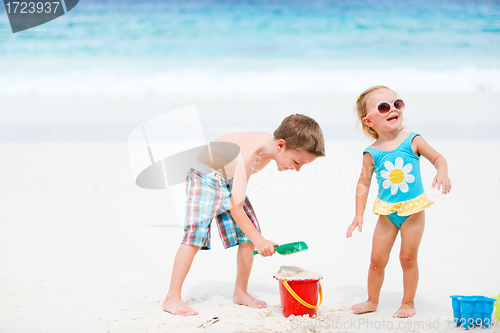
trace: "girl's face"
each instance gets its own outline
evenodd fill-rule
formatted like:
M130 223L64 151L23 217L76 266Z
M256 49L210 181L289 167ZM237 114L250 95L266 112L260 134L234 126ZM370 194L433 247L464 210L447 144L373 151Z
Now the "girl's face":
M402 111L395 108L393 103L397 98L394 92L385 88L381 88L372 92L367 96L366 103L366 115L362 120L365 125L374 129L377 133L386 132L397 130L401 127L402 120ZM378 113L376 109L378 104L385 101L391 105L390 111L386 114L382 115Z

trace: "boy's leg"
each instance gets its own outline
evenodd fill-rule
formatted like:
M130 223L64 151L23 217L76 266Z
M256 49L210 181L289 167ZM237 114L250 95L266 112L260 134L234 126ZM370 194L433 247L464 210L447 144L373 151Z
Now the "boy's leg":
M405 318L413 316L416 312L414 305L414 299L416 292L418 283L419 275L417 259L419 246L422 238L425 224L425 211L420 212L410 216L401 226L401 243L400 260L403 271L403 279L404 293L401 307L397 311L394 315L394 317Z
M164 311L179 315L196 315L199 313L183 302L181 298L181 291L183 283L190 269L193 259L202 246L209 248L210 242L210 225L215 213L218 210L217 203L219 199L218 181L214 178L192 168L188 173L186 188L186 205L184 234L184 238L175 257L174 262L169 290L162 306Z
M177 315L196 315L199 313L183 302L181 298L181 291L183 283L189 271L192 262L197 252L199 251L200 247L191 245L181 244L175 258L174 262L169 290L162 306L164 311Z
M266 303L255 298L247 293L248 282L252 267L254 258L253 252L255 247L248 237L241 231L232 217L229 210L223 210L216 217L219 233L226 249L227 248L238 244L237 263L237 272L233 302L237 304L245 305L256 308L263 308L268 307ZM256 229L260 232L260 226L254 212L249 200L245 197L245 202L243 206L244 211Z
M380 292L384 280L385 268L388 262L391 250L399 230L387 217L388 216L381 215L377 223L374 233L372 244L372 248L371 259L368 276L368 300L365 302L356 304L351 307L353 311L358 314L376 311L378 305Z
M233 303L245 305L256 308L263 308L268 307L266 303L255 298L248 294L247 290L248 282L254 258L253 251L256 247L250 242L244 242L239 244L238 248L237 259L237 274L234 294L233 297Z

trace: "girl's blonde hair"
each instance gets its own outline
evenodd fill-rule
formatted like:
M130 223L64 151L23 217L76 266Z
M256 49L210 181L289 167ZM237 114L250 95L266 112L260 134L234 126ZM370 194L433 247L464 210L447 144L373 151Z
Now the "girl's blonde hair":
M367 137L375 139L378 139L378 134L373 128L369 127L363 123L363 118L367 115L366 104L366 100L368 95L373 92L380 89L387 89L391 91L398 97L400 96L393 90L385 86L381 85L376 85L378 86L373 86L369 88L363 92L357 97L357 101L355 105L355 109L357 113L358 119L362 126L362 130Z

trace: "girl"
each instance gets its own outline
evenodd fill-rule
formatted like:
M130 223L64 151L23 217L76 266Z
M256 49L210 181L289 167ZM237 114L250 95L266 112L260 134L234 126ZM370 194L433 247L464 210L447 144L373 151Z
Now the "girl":
M410 133L402 130L404 103L394 91L384 86L375 86L364 91L358 98L356 105L357 114L362 125L364 133L376 141L364 151L363 166L356 190L356 210L354 219L347 231L347 238L351 237L355 229L362 231L363 217L372 176L375 171L379 189L378 196L374 204L373 212L379 216L373 237L371 259L368 276L368 301L351 306L356 314L372 312L377 309L381 287L384 279L384 272L393 244L400 230L401 240L400 260L403 271L404 294L401 307L395 312L394 317L405 318L415 315L414 301L419 275L417 261L418 250L425 224L425 209L434 203L426 197L420 175L419 156L423 156L431 162L438 171L431 185L446 194L450 191L451 185L448 175L446 160L416 133Z

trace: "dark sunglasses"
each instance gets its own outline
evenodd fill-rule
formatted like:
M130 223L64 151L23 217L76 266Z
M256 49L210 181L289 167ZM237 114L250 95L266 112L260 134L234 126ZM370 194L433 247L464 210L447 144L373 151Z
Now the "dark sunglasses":
M391 109L392 105L396 110L402 111L405 109L405 105L402 99L397 99L390 103L386 102L382 102L377 104L376 108L369 112L367 115L368 117L368 114L374 111L377 111L380 115L384 115L389 113Z

